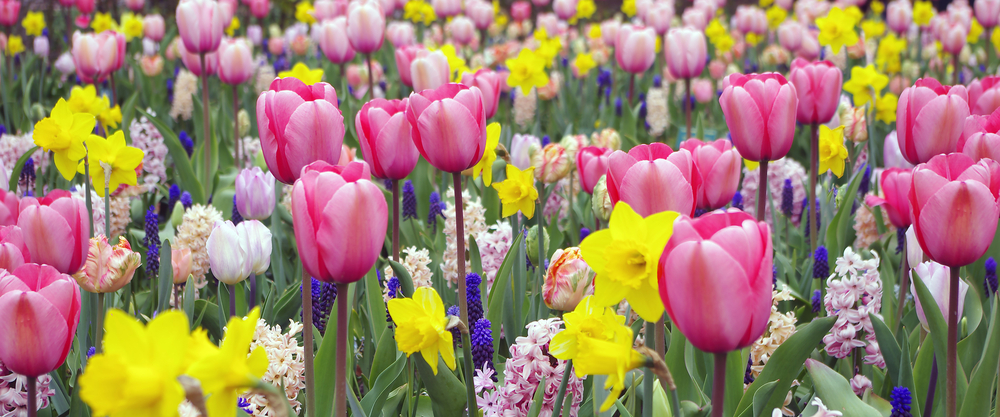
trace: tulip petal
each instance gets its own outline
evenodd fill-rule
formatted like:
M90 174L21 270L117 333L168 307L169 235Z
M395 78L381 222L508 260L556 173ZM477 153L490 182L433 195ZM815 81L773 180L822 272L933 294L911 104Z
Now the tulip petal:
M989 189L981 183L974 181L948 183L928 199L916 220L917 232L921 245L926 253L937 262L952 267L960 267L971 263L983 255L992 241L992 231L996 230L1000 210L995 199ZM962 239L961 244L957 243L955 239ZM987 229L990 233L981 233Z
M373 184L367 181L346 184L340 188L323 210L316 235L322 260L328 271L339 275L332 278L337 282L353 282L362 278L372 267L384 242L387 223L387 206L381 191Z
M73 258L65 256L71 251L70 245L74 242L73 232L66 220L50 207L44 206L31 206L24 209L19 216L18 225L23 231L26 237L25 243L33 260L39 263L51 265L61 272L68 273L77 271L69 271Z
M734 143L742 157L752 160L760 160L763 154L762 143L765 136L765 126L763 116L750 94L743 88L727 88L720 102L724 111L727 124L732 134Z
M473 114L460 102L450 99L445 99L430 104L417 121L417 127L423 140L423 156L434 166L446 172L458 172L469 168L477 162L472 160L477 158L476 152L481 151L483 146L478 146L481 139L485 139L482 131Z
M66 321L53 305L40 294L31 292L10 292L0 298L0 317L7 318L0 321L0 334L4 335L0 340L0 358L8 369L19 374L36 377L52 371L60 365L66 356L60 356L71 339Z
M692 188L679 169L672 163L663 159L650 162L641 161L636 163L627 173L621 184L620 199L630 204L636 212L642 216L646 216L663 211L676 211L683 214L692 215L694 208L694 197Z
M316 160L321 160L333 163L339 160L345 132L342 115L339 109L332 103L322 100L304 103L293 112L285 130L287 141L285 145L289 167L296 171Z
M969 116L968 104L956 96L950 95L946 96L940 96L931 100L922 108L914 121L913 132L913 139L916 143L917 154L921 161L929 160L934 155L953 152L957 150L958 140L964 128L965 119Z

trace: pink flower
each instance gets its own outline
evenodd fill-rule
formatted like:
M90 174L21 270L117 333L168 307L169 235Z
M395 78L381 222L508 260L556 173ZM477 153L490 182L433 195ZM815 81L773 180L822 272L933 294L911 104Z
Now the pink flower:
M881 172L880 179L880 188L885 198L870 195L866 196L865 203L873 207L882 206L886 211L893 226L900 229L906 228L912 223L910 215L909 195L912 181L912 170L897 168L889 168Z
M53 266L58 271L65 274L77 273L86 263L89 231L88 212L83 201L73 198L69 192L64 190L54 190L41 199L27 197L22 200L18 220L18 227L22 230L26 246L30 252L32 261Z
M912 272L918 276L933 297L943 317L947 317L949 313L950 291L950 268L936 262L928 261L915 266ZM916 283L912 281L909 290L914 299L917 315L921 324L925 329L929 329L928 322L917 293ZM957 311L960 318L964 310L964 300L969 289L969 285L963 280L959 279L958 306Z
M129 242L123 237L119 235L119 243L113 246L109 244L107 237L99 235L90 239L88 255L85 267L73 276L83 289L92 293L110 293L119 290L131 281L136 270L142 262L140 254L132 251Z
M692 216L695 206L695 196L694 191L698 186L698 178L693 173L693 157L685 148L673 153L670 147L659 142L647 145L638 145L628 152L616 151L609 156L609 167L607 173L607 186L609 197L614 205L619 201L625 201L639 214L644 217L660 212L669 210Z
M226 18L222 5L218 2L213 0L181 0L176 9L176 20L179 34L187 50L194 54L201 54L215 51L219 46L221 42L224 28L230 23Z
M581 186L586 193L592 194L593 190L600 178L606 174L609 162L609 158L613 151L611 149L592 146L579 149L576 159L577 170L579 174Z
M701 185L695 190L696 196L696 207L707 210L715 210L723 207L731 201L739 186L741 167L741 157L728 140L722 139L711 142L703 142L697 139L690 139L683 142L680 147L691 152L694 164L693 176L699 178L695 182Z
M347 33L347 21L346 17L340 16L329 20L324 21L318 25L319 37L319 45L327 59L336 64L342 64L352 61L356 53L348 40Z
M890 2L887 7L886 18L889 29L900 35L906 34L912 21L912 8L908 0L896 0Z
M430 51L424 50L417 53L409 65L409 75L413 86L414 92L420 92L426 90L434 90L449 82L450 70L447 59L442 51Z
M677 78L694 78L701 74L706 64L707 45L704 35L701 31L685 27L672 29L667 33L663 46L666 61L671 74Z
M974 79L968 88L970 113L974 115L988 115L994 112L998 108L1000 108L1000 77L992 76L981 79Z
M400 80L406 86L412 87L411 64L420 52L425 50L421 45L409 45L407 46L397 46L394 52L396 66Z
M732 74L724 80L725 87L719 101L731 133L733 142L743 158L754 161L775 160L784 157L789 151L794 138L795 124L798 102L796 88L778 73L749 74Z
M799 57L793 61L789 80L795 87L799 103L797 110L797 122L805 124L821 124L829 122L833 117L838 108L842 83L842 72L829 61L809 62Z
M18 23L19 15L21 4L20 0L0 0L0 25L11 27Z
M501 80L499 74L494 71L487 68L483 68L473 73L464 73L462 77L462 83L470 87L476 87L480 89L483 97L483 103L486 110L486 118L489 119L495 115L499 105Z
M221 81L231 85L237 85L247 81L253 74L253 68L252 45L245 39L239 39L227 38L222 41L217 53L219 64L219 68L218 73Z
M122 67L125 57L125 40L123 34L111 30L96 34L85 34L75 31L73 38L72 56L77 73L85 83L100 83L110 74Z
M158 14L152 14L146 16L143 21L143 26L144 36L156 42L162 41L165 31L165 23L163 17Z
M625 24L619 29L616 42L615 55L618 65L624 70L633 74L643 73L651 67L655 59L655 52L656 34L653 29L637 25Z
M482 94L478 88L470 88L461 84L445 84L433 90L414 91L409 97L406 117L411 127L411 136L419 152L432 166L449 173L460 172L472 167L481 159L486 145L486 120Z
M378 2L369 0L365 1L351 2L347 17L347 33L349 42L356 51L363 54L370 54L376 51L382 46L385 28L385 17Z
M10 272L0 271L0 334L6 335L0 341L0 359L5 367L16 373L31 377L37 377L55 370L63 363L71 347L79 319L81 302L79 287L69 276L61 273L49 265L25 264Z
M916 81L915 85L905 89L899 99L897 110L897 136L901 152L907 161L914 164L927 162L936 155L956 151L969 112L968 94L964 86L944 86L932 78L924 78Z
M407 99L397 100L373 99L364 105L356 116L355 125L363 157L376 177L395 180L403 179L414 169L419 157L419 153L410 136L411 128L405 116L405 110L407 106Z
M413 24L409 22L397 22L388 23L386 31L386 37L391 42L394 47L399 48L416 44L417 39Z
M29 252L25 244L23 234L20 228L16 226L0 226L0 269L11 271L24 264L31 261Z
M582 298L593 293L593 284L594 272L583 259L579 248L572 247L565 249L557 249L553 255L546 273L543 288L543 298L545 303L550 309L562 311L573 311Z

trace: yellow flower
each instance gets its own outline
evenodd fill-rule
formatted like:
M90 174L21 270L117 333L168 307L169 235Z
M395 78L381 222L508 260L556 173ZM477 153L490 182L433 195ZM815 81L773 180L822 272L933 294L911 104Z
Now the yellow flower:
M770 6L774 3L774 0L759 0L759 6L762 8L766 8Z
M849 14L839 7L833 7L826 16L817 18L815 22L820 30L818 37L819 43L823 46L830 46L834 52L838 52L846 45L853 45L858 42L859 38L854 29L855 22L855 17Z
M241 26L240 21L238 17L234 16L231 21L229 26L225 29L227 36L231 37L234 36L235 31L239 29Z
M210 416L225 416L233 413L239 394L245 389L257 384L268 368L268 360L263 346L258 346L251 352L250 347L260 314L259 306L252 310L247 317L231 317L228 323L225 336L219 348L191 365L187 373L201 382L202 390L207 396L206 407Z
M530 91L532 87L541 87L547 85L549 81L549 77L544 70L545 65L542 59L533 51L523 47L516 58L510 58L504 61L510 72L506 82L511 87L520 87L523 94L527 95Z
M95 87L92 84L85 87L73 86L70 97L68 102L70 110L76 113L88 113L96 117L98 121L104 128L106 132L113 128L117 128L122 119L121 111L119 106L110 107L110 102L107 96L97 96Z
M191 340L187 316L182 312L172 310L161 313L144 326L136 319L121 310L114 309L109 311L104 324L106 330L103 341L103 352L90 358L84 372L79 378L81 400L90 406L94 415L117 417L136 416L176 416L178 407L184 399L184 391L177 379L186 369L186 357Z
M589 72L591 70L596 67L596 63L593 59L591 53L583 53L578 55L574 58L573 63L574 66L577 70L577 76L580 78L585 78Z
M636 4L636 0L624 0L621 7L621 11L624 13L630 18L635 16L637 12Z
M580 352L578 342L581 337L588 337L603 340L613 340L618 332L622 331L621 327L624 327L625 317L618 315L610 307L594 304L593 295L588 295L581 300L572 312L564 314L563 319L566 329L556 334L551 340L549 352L556 358L564 360L575 359Z
M452 334L446 327L449 320L446 315L442 300L436 291L430 287L418 287L413 294L413 298L394 298L388 301L387 305L390 316L397 326L395 337L398 349L406 353L408 357L414 353L419 352L430 367L436 376L438 369L438 353L450 369L455 370L456 362Z
M888 92L876 101L876 120L880 120L887 124L890 124L896 121L896 112L898 101L898 96L890 92Z
M935 9L930 1L922 1L918 0L914 5L913 10L913 22L922 27L927 26L935 15Z
M854 99L854 105L860 107L872 100L872 94L879 94L888 84L888 77L877 70L873 65L870 64L865 67L856 66L852 68L850 80L844 83L843 90L852 94Z
M752 33L748 33L745 37L746 42L752 46L756 46L758 44L762 41L766 39L766 34L760 34L760 35Z
M283 71L279 73L278 77L282 78L289 77L293 77L298 79L307 85L311 85L320 82L324 76L324 72L322 68L311 69L305 64L301 62L297 62L290 71Z
M768 21L768 25L771 30L775 30L779 27L781 23L787 19L788 13L786 10L776 5L767 9L766 16Z
M105 13L97 12L91 22L91 27L95 33L100 33L113 28L115 24L114 20L109 13Z
M718 53L726 53L732 50L735 44L735 40L732 36L727 33L725 33L722 35L712 39L712 43Z
M421 23L428 26L436 20L436 15L434 11L433 6L426 2L421 0L411 0L406 3L404 7L404 18L410 20L415 23Z
M295 18L299 21L308 24L312 24L317 22L313 14L314 9L311 3L307 1L303 0L296 4Z
M143 35L143 20L142 18L131 13L125 13L122 17L122 27L126 42L134 38L141 38Z
M125 141L124 133L120 130L106 139L95 134L86 139L87 153L87 158L90 165L90 172L96 193L103 197L105 192L105 186L111 191L116 190L121 184L136 185L137 178L136 169L141 163L144 155L143 151L137 148L128 146ZM85 173L84 163L78 165L78 173ZM106 172L110 168L110 173Z
M991 35L990 38L992 44L996 50L1000 50L1000 30L993 30Z
M839 178L842 177L845 166L845 160L848 156L847 148L844 145L844 125L835 129L831 129L825 125L821 125L819 133L819 172L823 173L830 171Z
M759 167L759 163L758 161L754 161L748 160L744 158L743 160L744 164L747 168L747 169L752 171L755 170Z
M93 131L96 124L95 116L84 113L73 113L64 99L60 98L49 116L36 123L33 135L34 144L54 154L54 161L58 170L66 180L70 180L75 176L79 160L88 154L83 142Z
M727 31L718 18L714 18L708 25L705 30L705 34L714 44L714 39L720 36L727 35Z
M984 29L981 25L976 18L972 18L971 22L971 26L967 38L967 43L972 44L978 42L984 31Z
M43 31L46 27L44 16L41 12L28 11L25 18L24 18L21 23L27 36L38 36L42 35Z
M608 228L592 233L580 245L584 259L596 273L594 301L599 305L609 306L626 299L637 314L648 322L657 321L665 310L658 294L657 270L660 255L672 233L674 220L680 215L676 212L666 211L643 218L624 202L618 202L613 209Z
M550 37L545 28L540 28L534 32L533 37L540 43L539 47L535 50L536 55L540 57L545 67L550 68L562 47L561 39L558 37Z
M601 28L599 24L591 24L588 33L587 37L594 40L601 39L602 39L602 35Z
M843 11L854 20L853 24L856 25L864 18L864 14L858 6L849 6Z
M872 11L876 14L881 14L885 9L885 5L882 1L876 0L875 0L871 2L870 7Z
M898 38L894 33L890 33L880 40L877 50L876 59L876 65L881 69L890 73L898 73L901 69L901 54L907 47L906 39Z
M881 21L868 19L861 22L861 28L867 39L872 39L883 36L886 31L886 24Z
M508 217L520 211L529 219L533 218L535 207L535 202L538 198L538 192L534 185L534 167L530 167L522 171L512 164L506 165L506 180L492 185L497 191L502 203L502 217Z
M10 56L18 54L24 51L25 49L21 36L16 35L12 35L8 40L6 47L6 53Z
M594 0L579 0L577 4L576 13L569 21L570 24L576 24L579 19L586 19L591 17L595 13L596 9L596 5Z
M501 130L501 124L494 122L487 125L487 140L485 152L479 162L472 168L474 178L478 178L482 173L484 185L490 186L492 181L492 167L497 157L495 150L498 147Z

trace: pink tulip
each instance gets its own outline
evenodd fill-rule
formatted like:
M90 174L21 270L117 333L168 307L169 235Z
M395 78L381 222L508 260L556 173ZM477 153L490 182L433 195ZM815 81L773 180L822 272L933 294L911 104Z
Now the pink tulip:
M222 14L224 25L224 27L228 27L229 24L232 20L235 14L238 4L237 0L216 0L219 5L219 9Z
M213 275L221 282L231 285L237 284L250 276L252 267L249 247L250 241L245 224L249 222L242 222L237 226L231 221L216 221L212 231L206 242L206 250L208 254Z
M561 311L573 311L577 305L585 296L593 294L593 280L596 274L583 259L580 248L576 247L571 247L564 249L557 249L552 256L544 278L542 293L544 303L551 309Z
M912 8L908 0L896 0L889 3L887 7L886 20L888 27L894 32L900 35L906 34L912 21Z
M5 226L16 225L19 213L19 205L20 203L16 193L0 189L0 226Z
M816 60L819 56L821 47L818 40L816 33L808 30L803 30L802 44L796 52L796 55L801 58L808 60Z
M499 74L492 70L484 68L472 73L464 73L462 79L462 83L470 87L477 87L481 91L483 98L483 104L486 110L486 119L492 118L495 115L499 105L501 80Z
M991 159L995 161L1000 160L1000 108L988 116L981 116L973 115L967 118L966 131L969 132L968 137L960 139L958 145L958 151L970 157L976 162L984 158ZM973 129L968 125L973 125L978 128Z
M402 179L409 175L418 161L419 153L410 136L411 127L406 118L407 99L397 100L386 100L377 98L365 104L356 115L355 125L363 157L377 178L396 180Z
M152 14L145 17L143 21L143 26L144 36L156 42L160 42L164 36L165 30L165 23L163 17L158 14Z
M757 6L748 6L738 6L734 17L736 29L745 34L763 34L767 32L768 26L767 18L765 12Z
M950 267L935 262L929 261L917 264L912 271L927 287L943 317L948 317L950 301ZM912 282L909 291L915 301L918 320L925 329L929 330L927 319L917 293L916 283ZM958 283L959 290L957 312L959 317L962 317L964 309L964 300L969 289L969 285L965 281L960 279Z
M248 4L251 14L258 19L263 19L269 14L270 10L270 0L250 0Z
M192 265L191 251L190 248L178 246L180 247L171 247L171 265L173 273L173 282L175 285L185 283L191 273Z
M642 21L644 21L646 17L646 14L653 4L653 0L635 0L635 7L636 13L635 17Z
M788 79L795 87L799 103L797 109L797 122L804 124L823 124L829 122L838 109L842 84L842 73L834 64L828 61L810 62L797 57L792 63L792 68Z
M724 89L719 101L734 143L742 157L752 161L776 160L782 158L788 153L794 137L795 121L798 103L796 88L781 75L776 73L762 74L732 74L723 81L729 84Z
M37 377L50 372L61 366L71 348L79 319L81 303L79 286L68 275L61 273L49 265L25 264L12 271L0 271L0 334L4 335L0 340L0 361L7 368L15 373L31 377Z
M261 46L263 42L263 32L262 28L258 25L251 25L247 27L246 37L256 46Z
M0 25L9 27L13 26L19 22L19 14L21 6L20 0L0 0Z
M327 59L336 64L344 64L353 60L355 55L355 51L348 40L347 33L347 21L346 17L341 16L332 19L324 21L318 25L319 41L319 45Z
M696 102L704 104L709 102L716 97L713 82L707 79L701 78L692 80L692 95Z
M250 168L245 168L237 175L235 183L235 204L241 217L248 220L262 220L271 216L275 207L275 195L274 191L275 177L269 172L265 173L257 166Z
M103 234L90 238L87 260L83 269L72 276L84 290L93 293L113 293L131 282L135 272L142 262L141 255L133 251L128 241L123 237L119 236L119 243L112 246Z
M701 74L706 64L707 45L704 34L700 31L685 27L672 29L667 33L663 46L666 61L671 74L676 78L694 78Z
M693 176L698 179L694 182L701 185L695 189L696 207L709 211L724 207L732 200L733 196L739 189L742 158L727 139L719 139L712 142L703 142L697 139L690 139L681 143L680 148L691 152L694 164Z
M477 2L472 2L466 6L466 14L474 23L477 29L482 30L487 30L494 20L494 12L491 4L484 1Z
M457 16L462 12L462 0L432 0L431 3L436 15L440 18L445 18Z
M546 6L550 3L550 0L531 0L531 3L535 6L539 8L542 8Z
M332 0L317 0L313 5L314 9L313 14L318 23L326 20L335 18L339 16L344 16L346 13L348 5L348 1Z
M758 222L743 211L732 209L728 211L716 211L694 219L683 217L674 224L674 231L660 258L658 273L660 297L671 320L696 348L709 353L723 353L749 346L759 338L767 328L772 304L772 247L770 230L766 222Z
M908 162L915 164L926 162L936 155L956 151L959 139L963 131L965 119L969 116L968 94L964 86L943 86L934 78L924 78L916 81L915 85L904 90L899 99L897 110L897 133L900 150Z
M333 87L324 82L308 85L296 78L289 77L276 79L271 83L270 88L259 96L256 109L263 156L271 173L282 183L291 184L298 178L303 167L315 161L334 163L339 160L345 131L343 115L338 107L337 93Z
M217 55L219 63L218 72L220 80L226 84L237 85L247 81L253 74L253 61L251 44L245 39L236 38L238 39L227 38L222 41L218 50Z
M413 24L409 22L397 22L389 23L386 30L386 38L391 42L394 47L399 48L416 44L417 40L415 30Z
M220 4L214 0L181 0L176 9L176 21L179 34L187 50L195 54L201 54L215 51L219 46L221 42L224 28L228 26L230 21L225 19L225 12Z
M608 194L613 204L623 201L627 203L640 215L644 217L667 210L674 211L687 215L693 214L696 200L694 190L698 188L698 183L693 183L698 178L693 175L694 165L691 153L683 149L672 153L670 146L660 143L646 145L638 145L628 152L616 151L609 156L607 175L607 186Z
M31 262L30 254L24 241L24 236L22 231L18 226L0 226L0 269L9 271L13 270L27 262Z
M95 8L95 0L76 0L75 5L78 10L81 14L87 15L93 12ZM6 0L9 1L18 1L16 0Z
M613 151L611 149L594 146L589 146L580 149L577 154L576 159L577 170L579 174L582 188L587 194L592 194L593 190L600 178L606 174L608 169L609 158Z
M521 22L530 18L531 12L531 4L527 1L522 0L513 2L511 6L511 16L515 22Z
M563 20L568 20L573 17L576 13L577 5L577 0L554 0L552 7L553 10L558 17Z
M688 8L683 12L682 17L683 26L690 27L702 31L706 28L712 16L702 9L694 8Z
M396 66L400 80L403 84L412 88L413 84L410 70L412 61L425 49L419 45L411 45L396 48L395 53L394 51Z
M978 22L987 29L995 27L1000 21L1000 0L977 0L973 5Z
M972 81L968 87L970 113L976 115L988 115L994 112L998 108L1000 108L1000 77L994 76L982 78L982 80L976 79Z
M31 259L36 262L53 266L59 271L68 274L77 273L85 264L90 231L87 210L83 201L74 198L67 190L54 190L41 199L27 197L21 200L20 211L17 224L23 231L25 244L31 255Z
M143 9L145 4L145 0L125 0L126 7L134 12L141 12Z
M898 143L897 132L894 130L885 136L883 147L883 166L887 168L892 168L892 167L908 169L912 169L914 165L905 160L902 154Z
M201 56L188 51L183 43L178 43L178 51L182 62L188 70L193 74L200 77L204 74L210 76L217 73L219 64L219 52L206 53L204 57L205 65L203 69L202 65Z
M893 226L899 229L906 228L912 224L910 213L909 195L912 182L912 170L897 168L889 168L881 172L880 179L880 188L885 198L870 194L865 197L865 203L871 207L882 206L886 211Z
M673 8L674 6L673 2L665 1L660 1L655 3L650 7L645 16L645 23L656 31L657 35L662 36L670 30L671 23L674 16Z
M949 54L958 55L966 44L966 40L969 31L968 27L958 23L949 23L947 24L943 24L939 38L943 51Z
M619 29L616 43L615 56L619 66L624 70L633 74L643 73L651 67L655 59L655 53L656 35L653 29L635 25L625 24Z
M796 52L802 44L802 39L805 35L805 29L799 21L791 20L787 20L779 26L777 33L778 43L784 48L792 52Z
M375 52L382 46L385 28L385 18L378 2L371 1L361 1L351 3L347 20L347 33L350 44L358 53L367 54Z
M617 36L618 32L622 25L618 20L611 19L604 21L600 24L602 39L605 45L612 48L616 46Z
M920 246L929 258L946 266L959 267L970 264L983 255L993 240L1000 212L997 198L1000 191L1000 164L988 158L975 163L968 155L955 153L945 155L938 155L914 168L909 198L911 217Z
M414 92L420 92L426 90L433 90L449 82L450 72L447 59L441 50L432 52L424 50L419 52L410 64L409 73L413 87Z
M280 37L273 37L268 40L268 51L273 55L279 55L283 53L284 49L284 39Z
M460 46L466 46L470 44L474 41L476 34L476 29L472 20L464 16L457 16L451 20L448 25L451 34L452 40Z
M471 88L461 84L445 84L434 90L415 91L410 95L406 112L406 117L411 127L411 136L419 152L432 166L449 173L461 172L475 165L482 157L486 144L486 120L482 94L478 88Z
M125 47L126 43L123 34L109 30L98 34L84 34L76 31L73 36L72 55L77 73L85 83L102 83L108 75L117 70L123 65L125 56Z
M550 36L560 36L566 33L567 28L565 21L560 20L554 13L540 13L537 17L537 27L540 29L545 29Z
M327 282L348 283L358 281L372 268L383 246L386 233L388 213L386 201L380 189L371 182L367 165L363 163L352 163L345 167L336 167L319 161L304 167L301 179L296 182L292 192L292 212L295 237L305 271L316 279Z

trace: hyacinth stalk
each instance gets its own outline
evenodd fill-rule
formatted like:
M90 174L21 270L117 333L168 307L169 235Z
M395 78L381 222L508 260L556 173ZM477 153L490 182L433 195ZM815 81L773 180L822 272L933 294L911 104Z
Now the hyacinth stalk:
M206 53L201 53L199 57L202 70L202 100L203 116L204 148L205 186L208 187L211 181L211 161L210 157L211 149L209 102L209 91L208 93L209 83L206 62ZM238 128L238 120L237 122L237 130Z
M312 279L303 267L302 278L302 289L303 323L304 329L303 333L304 343L304 347L303 352L305 356L304 360L305 372L306 395L305 402L307 415L311 416L315 416L315 392L313 388L315 385L314 381L313 350L313 331L312 302Z
M465 285L457 285L461 322L465 325L461 332L463 349L463 364L465 371L465 383L467 390L467 399L470 416L478 415L478 409L475 392L471 348L471 340L469 334L468 304ZM462 200L461 172L452 173L455 199L455 212L457 251L458 277L466 277L465 264L465 246L464 215L464 206Z

